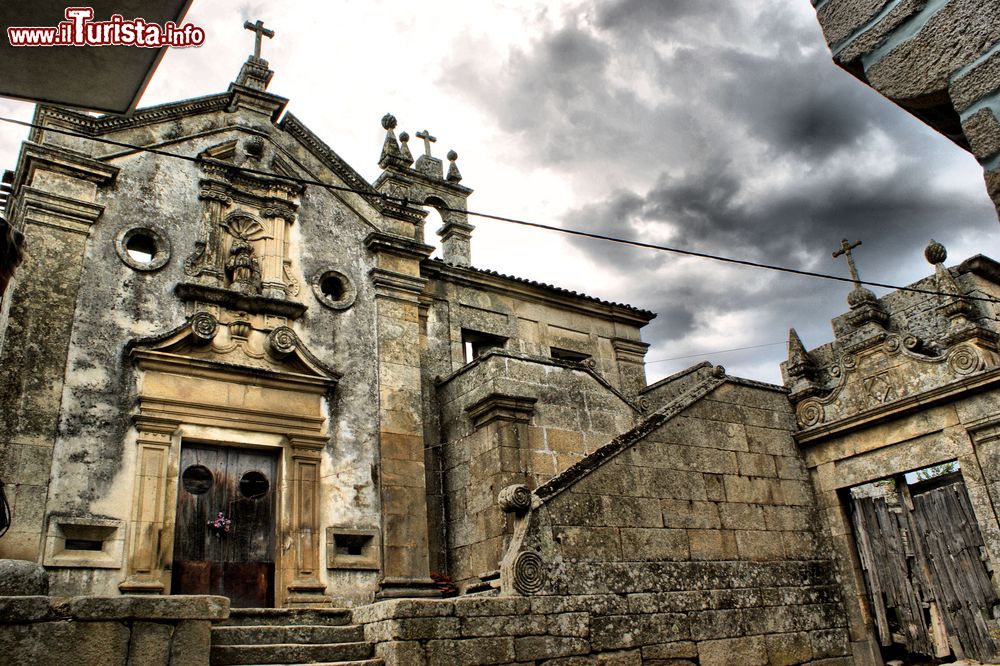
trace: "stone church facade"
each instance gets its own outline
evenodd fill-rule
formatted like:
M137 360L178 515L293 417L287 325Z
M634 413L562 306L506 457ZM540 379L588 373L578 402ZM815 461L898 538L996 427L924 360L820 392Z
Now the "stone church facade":
M15 520L0 541L0 558L38 562L49 575L49 594L73 601L0 598L11 631L0 633L0 649L24 651L72 625L82 651L99 635L106 650L133 659L156 626L175 656L143 663L206 663L242 663L274 654L206 627L272 607L287 621L344 616L359 636L347 653L304 644L300 659L395 664L810 664L814 666L878 664L898 646L980 657L995 651L991 562L1000 556L994 498L998 311L990 299L1000 297L1000 266L981 256L947 269L943 247L927 251L936 273L915 288L878 299L858 285L829 345L808 352L792 334L784 388L733 377L707 362L647 386L641 330L654 313L473 267L467 197L455 153L432 157L429 134L416 161L393 116L385 116L379 178L369 184L267 90L272 74L264 60L251 56L227 92L138 111L128 119L40 106L13 175L5 215L25 241L25 259L3 296L0 324L0 468ZM952 599L933 577L897 579L871 565L891 550L919 566L915 532L901 542L873 540L859 516L897 516L943 489L966 496L963 553L975 551L979 597ZM906 473L954 462L943 485L911 487ZM857 489L888 479L897 485L873 498ZM888 585L928 588L921 594L883 596ZM441 211L442 228L425 230L426 206ZM440 236L443 259L432 259L426 233ZM920 625L912 631L886 618L893 613ZM205 648L182 653L184 640Z

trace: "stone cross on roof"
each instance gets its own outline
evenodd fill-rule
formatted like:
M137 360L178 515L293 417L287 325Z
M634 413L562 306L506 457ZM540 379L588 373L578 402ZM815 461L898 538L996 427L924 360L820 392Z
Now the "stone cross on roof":
M245 29L255 32L255 38L254 57L260 60L262 37L274 38L274 31L263 27L263 23L261 20L257 20L254 24L249 21L245 21L244 26Z
M857 288L861 287L860 280L852 254L852 250L862 244L861 240L851 243L845 238L841 242L841 248L832 253L833 258L837 258L843 255L846 257L853 282Z
M424 140L425 148L425 153L429 158L431 155L431 148L430 144L433 142L436 142L437 138L431 135L426 129L421 132L417 132L415 136Z

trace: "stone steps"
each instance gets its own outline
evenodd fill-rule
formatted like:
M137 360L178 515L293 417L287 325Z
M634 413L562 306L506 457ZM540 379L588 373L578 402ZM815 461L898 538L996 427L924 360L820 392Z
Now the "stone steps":
M252 625L248 626L220 626L213 628L213 645L221 646L275 644L322 644L364 642L363 627L356 625L341 625L337 626L321 625L293 625L285 626Z
M212 627L212 644L210 662L213 666L267 666L309 664L313 666L382 666L382 660L374 658L374 644L364 641L363 627L350 624L350 611L345 609L233 609L228 619Z

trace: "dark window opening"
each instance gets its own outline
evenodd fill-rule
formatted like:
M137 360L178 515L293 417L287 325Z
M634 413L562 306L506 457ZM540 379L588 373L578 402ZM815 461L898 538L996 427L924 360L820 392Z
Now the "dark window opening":
M334 538L336 553L340 555L360 556L364 554L364 550L373 537L369 535L336 534Z
M345 292L345 287L343 281L335 275L327 274L322 280L320 285L321 291L333 301L339 301L343 299Z
M103 540L79 539L73 539L67 538L65 541L65 550L96 551L103 551Z
M129 257L138 263L143 264L148 264L152 262L156 255L158 250L156 242L152 235L140 231L130 236L126 242L125 247Z
M266 477L260 471L249 471L244 474L240 480L239 485L239 490L244 497L251 499L257 499L266 495L269 489L269 483Z
M558 360L574 362L584 362L592 357L588 354L554 347L550 347L550 352L551 358Z
M493 349L503 349L508 338L485 333L463 329L462 334L464 357L465 362L468 363Z
M192 494L198 495L206 493L212 486L214 482L214 478L211 471L205 466L196 464L190 466L185 469L182 475L182 483L184 490Z

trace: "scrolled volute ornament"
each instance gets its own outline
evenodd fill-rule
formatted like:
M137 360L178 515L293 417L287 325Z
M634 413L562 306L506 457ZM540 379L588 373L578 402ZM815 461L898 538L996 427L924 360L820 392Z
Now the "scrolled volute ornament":
M197 313L192 317L191 324L192 335L196 343L201 344L206 344L211 342L214 338L218 329L218 321L215 316L207 312L202 311Z
M531 595L541 590L544 582L544 571L542 559L537 553L530 551L522 551L516 557L513 564L513 585L516 591L524 595Z
M640 411L644 412L648 411L651 405L650 400L645 396L643 396L638 399L637 404Z
M974 348L968 345L959 345L950 351L947 356L947 363L952 372L958 375L969 375L981 369L984 364L983 360L979 352Z
M498 494L497 502L503 512L521 515L530 510L532 501L531 491L524 484L516 484L503 488Z
M824 412L823 407L817 400L806 400L798 405L796 412L797 419L800 425L807 428L821 423L824 417Z
M298 339L296 334L290 327L284 326L280 326L271 331L267 338L267 343L269 351L274 355L278 357L282 357L291 353L298 345Z

